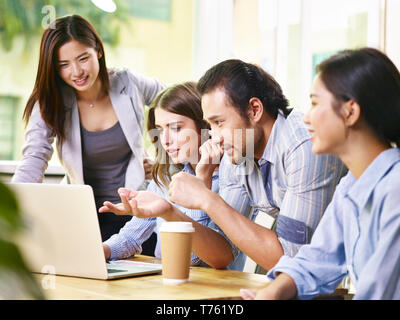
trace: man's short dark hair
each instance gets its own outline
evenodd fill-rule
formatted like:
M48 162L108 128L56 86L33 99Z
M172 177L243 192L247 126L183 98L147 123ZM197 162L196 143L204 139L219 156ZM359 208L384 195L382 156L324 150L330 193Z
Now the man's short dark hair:
M230 59L217 64L208 70L201 78L198 83L197 88L201 95L208 93L218 88L223 89L230 100L231 104L235 107L244 118L247 118L247 112L249 104L249 100L254 97L258 98L263 104L264 110L275 120L280 109L286 117L290 112L288 108L289 102L283 94L280 86L273 77L266 72L260 67L253 64L246 63L237 59Z

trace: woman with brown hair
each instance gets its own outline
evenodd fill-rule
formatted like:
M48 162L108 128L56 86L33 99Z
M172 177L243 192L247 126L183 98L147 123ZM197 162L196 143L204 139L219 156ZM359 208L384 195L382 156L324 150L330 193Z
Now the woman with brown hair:
M22 151L23 157L13 177L13 182L42 182L45 170L53 153L52 143L56 137L56 147L60 161L66 172L67 183L92 185L97 208L106 200L119 200L117 189L123 186L136 190L143 188L145 177L143 162L144 149L142 142L144 122L144 106L149 105L157 94L163 89L163 85L157 81L126 70L119 71L107 69L104 50L101 39L91 24L83 18L77 15L58 18L44 33L41 41L39 63L35 85L24 112L24 119L28 125L25 136L26 141ZM107 239L116 232L128 221L127 217L118 217L111 214L98 216L103 240Z
M146 194L153 197L154 202L161 198L168 200L168 187L172 174L180 171L187 172L202 178L213 192L218 192L218 180L217 167L223 152L219 145L208 139L209 124L203 119L203 113L201 107L201 100L194 82L186 82L166 89L155 98L149 110L148 123L148 130L156 150L156 161L152 169L153 179L148 186ZM157 239L159 239L158 226L164 219L157 217L143 219L133 216L131 220L121 229L119 233L113 236L103 244L106 259L119 259L126 258L141 252L141 245L150 235L153 231L157 231ZM196 226L208 226L211 221L207 214L200 210L187 209L175 204L179 210L192 219ZM123 203L115 205L107 201L99 212L107 212L111 211L119 215L132 215L131 212L125 210ZM191 265L197 265L201 263L201 259L192 253ZM160 241L157 241L155 252L157 258L161 257ZM118 192L123 196L131 190L122 188Z

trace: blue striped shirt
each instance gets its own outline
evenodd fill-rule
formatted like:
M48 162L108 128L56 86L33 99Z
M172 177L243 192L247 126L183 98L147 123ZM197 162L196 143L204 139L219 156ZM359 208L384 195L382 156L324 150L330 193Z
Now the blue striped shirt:
M159 228L165 220L159 217L155 218L142 219L133 216L131 220L125 224L118 234L114 235L103 243L109 246L111 251L110 260L120 259L124 259L134 255L135 254L140 254L142 250L141 244L148 239L155 230L157 237L157 241L155 249L155 258L161 258L161 248ZM187 209L177 204L172 204L192 219L201 224L207 226L211 220L207 214L200 210ZM160 189L152 179L147 188L147 191L155 192L170 202L168 192L165 188ZM212 186L212 190L218 194L218 173L213 175ZM198 265L203 263L196 255L192 254L191 257L191 265ZM187 163L182 171L194 174L192 168Z
M220 196L233 208L254 222L260 208L277 218L276 225L276 233L286 255L294 256L302 245L310 242L312 235L333 195L336 186L341 178L348 171L343 163L336 157L329 155L316 155L312 153L312 145L310 139L310 134L302 120L304 115L300 111L293 109L286 119L282 114L278 114L262 156L258 161L258 165L251 165L244 163L235 166L227 156L223 157L219 170ZM228 268L242 271L246 258L245 254L234 247L235 260ZM267 164L266 176L261 175L260 169Z
M336 190L334 196L319 225L310 244L302 247L294 258L283 256L275 267L267 275L272 281L279 272L283 272L291 276L296 283L299 299L309 299L319 295L333 292L347 273L355 287L355 299L400 299L400 201L399 197L400 183L400 149L393 148L383 152L372 162L358 180L350 173L341 181Z

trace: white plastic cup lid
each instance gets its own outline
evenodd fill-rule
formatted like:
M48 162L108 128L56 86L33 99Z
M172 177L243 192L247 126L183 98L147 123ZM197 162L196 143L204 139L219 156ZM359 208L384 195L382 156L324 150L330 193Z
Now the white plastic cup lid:
M191 222L163 222L159 230L161 232L186 232L188 233L195 232L195 230L193 227Z

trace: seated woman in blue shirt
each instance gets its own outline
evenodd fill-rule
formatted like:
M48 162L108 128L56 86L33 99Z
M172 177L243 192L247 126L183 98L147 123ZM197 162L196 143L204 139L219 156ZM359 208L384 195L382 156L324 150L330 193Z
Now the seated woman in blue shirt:
M156 161L152 169L152 180L147 189L169 200L167 188L172 174L178 171L182 171L199 175L214 192L218 192L218 181L217 166L218 161L211 162L206 159L215 157L219 160L222 155L222 150L215 147L207 141L199 148L201 142L208 138L208 124L203 119L203 113L201 107L201 100L196 88L196 84L192 82L187 82L167 88L157 95L150 107L147 126L152 141L156 148ZM149 238L154 230L157 234L157 241L155 251L155 256L161 259L161 252L158 227L164 219L155 217L147 219L142 219L134 216L119 232L103 243L104 250L106 259L120 259L129 257L142 251L141 244ZM206 226L211 222L207 214L200 210L192 210L176 205L180 210L199 224ZM107 212L112 211L117 214L126 215L123 203L115 205L106 201L99 212ZM192 253L191 265L197 265L201 263L200 259ZM118 192L122 195L133 191L121 187ZM210 164L202 164L206 162ZM124 197L120 198L124 201Z
M258 291L250 290L241 290L242 297L246 299L289 299L294 298L309 299L321 294L332 293L346 275L350 276L356 291L354 299L400 299L400 200L399 196L400 184L400 102L400 74L394 64L380 51L370 48L354 50L346 50L322 62L317 69L317 75L310 94L312 105L304 120L312 134L313 152L334 154L342 160L349 170L336 189L334 196L313 236L311 243L302 247L295 257L283 256L267 276L273 281L266 287Z

